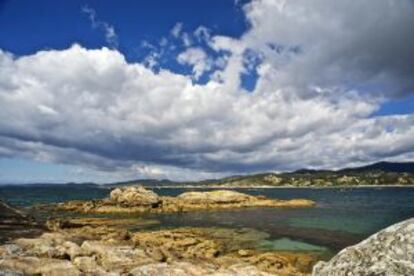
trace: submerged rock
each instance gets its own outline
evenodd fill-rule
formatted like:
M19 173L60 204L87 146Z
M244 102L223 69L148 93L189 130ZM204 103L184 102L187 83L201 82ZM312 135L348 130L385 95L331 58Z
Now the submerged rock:
M313 276L346 276L350 275L354 276L373 275L386 275L401 276L414 275L414 219L410 219L391 226L373 235L367 239L356 245L346 248L340 252L328 262L319 262L313 269Z

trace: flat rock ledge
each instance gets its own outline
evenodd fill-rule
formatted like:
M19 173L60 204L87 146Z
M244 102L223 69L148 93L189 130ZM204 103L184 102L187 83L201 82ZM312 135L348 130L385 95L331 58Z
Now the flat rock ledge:
M47 276L96 275L130 275L163 276L178 275L199 276L203 275L226 276L240 275L253 276L268 276L272 275L287 276L295 276L308 275L313 264L317 262L317 257L301 253L259 251L249 246L258 239L266 238L266 233L250 229L204 228L182 228L154 231L132 232L126 231L124 227L115 223L118 227L92 223L88 225L85 219L81 226L77 227L72 224L51 222L49 224L55 230L43 234L37 238L21 238L0 247L0 275L42 275ZM69 228L64 227L69 224Z
M340 252L328 262L318 262L313 269L313 276L345 276L384 275L401 276L414 275L414 218L395 224L375 234L358 244L344 249Z
M4 202L0 201L0 243L4 243L8 240L16 237L37 235L43 231L42 225L38 224L32 217L17 209L11 206Z
M48 206L39 206L36 208L58 211L64 211L84 213L157 213L180 212L186 212L204 210L235 209L239 208L260 207L312 207L316 203L307 199L298 199L286 200L270 199L263 196L254 196L230 190L217 190L205 192L186 192L174 197L164 196L160 196L155 193L140 186L128 186L112 190L109 197L101 200L85 201L70 201Z

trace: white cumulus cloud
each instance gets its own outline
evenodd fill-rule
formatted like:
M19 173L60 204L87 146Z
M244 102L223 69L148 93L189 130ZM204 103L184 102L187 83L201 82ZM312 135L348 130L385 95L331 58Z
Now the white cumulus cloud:
M413 44L413 36L409 36L414 22L414 7L411 1L372 0L358 1L298 0L285 2L262 0L249 3L243 8L252 27L239 39L222 36L204 36L213 50L225 52L222 68L214 69L211 79L204 84L194 83L203 73L211 69L211 59L204 49L192 46L177 57L178 62L192 66L194 76L186 76L163 69L156 73L142 63L128 63L119 51L106 48L88 49L76 44L65 50L47 50L19 57L0 50L0 157L16 156L82 166L95 170L127 177L138 175L181 179L214 177L228 174L272 170L296 169L301 167L330 168L359 164L383 159L408 160L414 158L414 115L392 115L376 117L372 115L386 99L405 96L412 92L413 52L408 50ZM246 56L247 50L261 56L257 69L258 79L254 90L249 94L241 87L240 75L247 71ZM183 25L177 25L172 35L181 36Z

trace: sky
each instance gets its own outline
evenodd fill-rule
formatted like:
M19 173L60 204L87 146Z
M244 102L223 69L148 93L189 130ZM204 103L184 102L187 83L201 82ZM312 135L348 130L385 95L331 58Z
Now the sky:
M249 1L227 0L192 1L188 0L114 1L50 1L0 1L0 183L61 182L96 182L103 183L144 178L166 179L186 181L268 171L279 172L303 168L330 169L361 165L383 160L396 161L414 161L414 0L257 0Z

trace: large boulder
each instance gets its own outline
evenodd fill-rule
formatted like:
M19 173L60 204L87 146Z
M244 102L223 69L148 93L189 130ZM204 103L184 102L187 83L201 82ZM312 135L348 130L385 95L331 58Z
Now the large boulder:
M255 197L250 195L244 194L239 192L227 190L214 190L216 191L202 192L185 192L176 197L180 200L183 200L188 202L200 204L224 203L239 203L244 202L255 199Z
M115 203L120 205L129 207L140 206L149 206L154 207L158 206L161 201L160 197L157 194L150 190L148 190L141 186L131 186L127 187L123 187L114 189L110 194L110 200Z
M414 275L414 218L391 226L373 235L367 239L356 245L346 248L340 252L328 262L320 262L315 265L312 276L345 276L350 275L354 276L363 275L388 275L399 276Z

